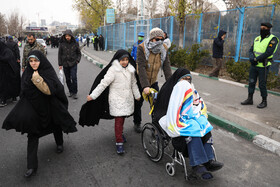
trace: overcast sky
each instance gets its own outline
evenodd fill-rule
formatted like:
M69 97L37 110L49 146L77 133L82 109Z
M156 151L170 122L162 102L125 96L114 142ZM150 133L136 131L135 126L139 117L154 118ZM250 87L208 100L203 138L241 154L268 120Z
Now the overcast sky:
M10 15L11 12L16 11L18 12L20 16L22 15L27 19L27 23L28 25L28 21L32 22L34 21L38 23L38 17L41 21L41 19L46 19L47 24L49 24L53 21L66 22L76 25L79 23L79 19L77 11L76 11L72 8L73 0L0 0L0 11L1 13L6 15L6 16ZM39 12L39 17L38 15Z

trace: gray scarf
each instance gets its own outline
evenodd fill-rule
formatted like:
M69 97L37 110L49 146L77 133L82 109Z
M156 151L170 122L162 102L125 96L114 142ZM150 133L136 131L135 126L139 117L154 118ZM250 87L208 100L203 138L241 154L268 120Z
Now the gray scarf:
M159 41L153 42L149 41L149 39L148 39L144 41L144 47L146 60L148 61L150 53L151 52L155 54L161 53L161 69L163 64L163 63L166 58L166 51L164 46L163 45L163 41Z

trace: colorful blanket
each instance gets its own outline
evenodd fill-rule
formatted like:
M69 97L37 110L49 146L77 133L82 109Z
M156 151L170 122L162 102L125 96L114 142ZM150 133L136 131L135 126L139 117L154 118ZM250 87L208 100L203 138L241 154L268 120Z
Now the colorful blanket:
M213 129L212 125L208 122L207 117L207 111L206 106L203 101L199 96L197 92L191 84L187 81L184 80L177 83L174 87L172 93L170 97L168 108L166 115L162 117L159 121L159 123L166 132L170 137L187 136L198 137L202 137Z

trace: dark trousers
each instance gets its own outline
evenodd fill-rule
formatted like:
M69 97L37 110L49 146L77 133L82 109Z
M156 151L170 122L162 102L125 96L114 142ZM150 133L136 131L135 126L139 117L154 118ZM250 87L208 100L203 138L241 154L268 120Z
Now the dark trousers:
M260 67L252 66L250 67L249 78L249 85L248 90L249 94L254 94L256 83L258 78L259 80L259 87L261 94L262 97L267 97L267 90L266 86L267 80L267 76L269 72L269 66L265 68L264 67Z
M216 67L215 68L210 74L210 76L218 77L219 76L219 72L222 67L222 58L215 58L216 63Z
M87 47L89 47L89 42L87 42Z
M98 43L94 43L94 48L97 52L98 50Z
M73 65L75 66L69 67L65 67L63 68L66 80L66 83L70 93L75 94L78 92L77 87L77 64Z
M46 135L47 134L36 135L38 134L30 134L29 132L28 137L27 154L27 168L30 169L37 169L38 167L38 160L37 155L39 142L39 138ZM63 145L63 136L61 128L60 130L57 130L54 132L53 133L55 139L56 145Z
M115 133L116 143L121 143L123 142L123 138L122 136L123 132L123 128L125 119L125 117L115 117Z
M135 100L134 104L134 108L133 121L135 124L141 124L142 118L141 110L143 103L144 99L142 98L142 94L141 97L140 101ZM153 88L158 91L159 91L159 89L158 82L156 82L150 86L152 87L150 88Z

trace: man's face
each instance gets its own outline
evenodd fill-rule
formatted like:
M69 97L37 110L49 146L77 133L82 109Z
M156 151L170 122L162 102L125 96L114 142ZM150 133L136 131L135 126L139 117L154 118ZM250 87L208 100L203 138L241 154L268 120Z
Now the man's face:
M71 36L67 34L66 33L65 37L67 41L70 41L71 40Z
M28 43L32 45L34 43L36 39L31 35L32 36L27 36Z
M164 41L164 38L162 37L156 37L152 39L152 42L160 41Z

